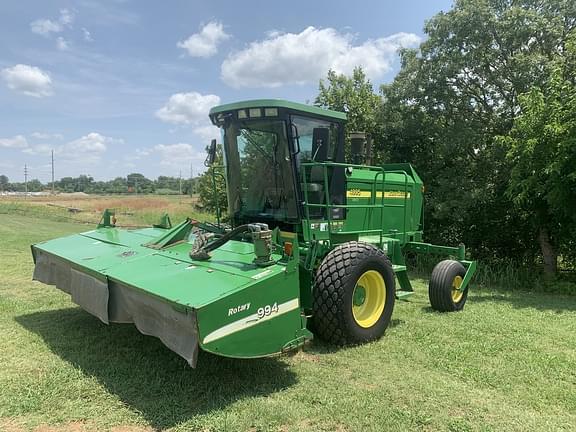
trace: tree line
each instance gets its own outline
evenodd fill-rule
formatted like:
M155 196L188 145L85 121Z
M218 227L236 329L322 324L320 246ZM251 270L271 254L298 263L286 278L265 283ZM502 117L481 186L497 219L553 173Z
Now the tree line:
M194 194L197 188L198 178L188 179L181 179L177 177L161 176L154 180L146 177L140 173L134 173L106 181L96 181L92 176L82 175L75 177L64 177L54 182L54 191L67 193L82 192L89 194L177 194ZM32 179L26 183L22 182L11 182L7 176L0 174L0 191L13 192L39 192L52 190L52 183L43 183L36 179Z
M576 261L576 3L572 0L456 0L452 9L432 17L425 25L426 40L416 49L401 50L401 69L392 83L380 85L377 92L361 68L357 68L351 76L339 75L332 71L320 83L315 105L338 110L348 110L348 130L364 130L374 137L376 162L412 162L426 184L425 218L427 239L433 242L448 243L465 242L475 257L496 262L513 260L524 265L542 264L545 274L552 275L560 268L573 268Z

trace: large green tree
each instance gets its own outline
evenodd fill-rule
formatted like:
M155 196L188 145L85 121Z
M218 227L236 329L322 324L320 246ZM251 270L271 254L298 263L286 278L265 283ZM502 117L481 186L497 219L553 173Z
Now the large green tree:
M508 194L518 209L521 217L527 220L540 246L545 270L549 276L557 272L557 261L559 253L572 258L576 255L574 251L576 228L576 51L576 33L573 29L571 38L565 46L565 50L554 63L555 67L549 81L540 87L535 87L529 92L519 97L521 114L517 117L512 131L503 140L509 148L508 157L512 166Z
M512 257L532 261L539 248L528 220L519 216L513 197L507 193L513 162L508 156L507 144L496 137L509 133L521 108L519 97L535 86L544 86L551 73L551 65L556 55L564 52L568 35L576 24L576 2L565 0L540 1L532 0L457 0L450 11L436 15L424 26L427 38L417 50L402 51L402 69L392 84L382 86L384 143L392 160L406 160L414 163L423 177L427 187L427 228L429 240L455 242L462 238L479 257Z
M315 105L339 111L348 112L347 131L359 131L368 133L376 143L382 143L382 123L380 117L382 99L375 92L372 84L361 67L356 67L350 77L330 70L325 79L320 81L319 88L319 93L315 100ZM380 162L385 156L381 146L376 153Z

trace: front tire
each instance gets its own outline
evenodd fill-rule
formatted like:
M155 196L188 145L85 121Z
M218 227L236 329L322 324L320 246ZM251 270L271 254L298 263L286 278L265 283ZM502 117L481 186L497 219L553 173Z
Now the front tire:
M356 344L373 340L382 336L389 324L395 303L395 279L393 269L390 261L383 251L369 244L360 242L347 242L336 247L325 257L315 275L313 295L314 331L321 338L337 345Z

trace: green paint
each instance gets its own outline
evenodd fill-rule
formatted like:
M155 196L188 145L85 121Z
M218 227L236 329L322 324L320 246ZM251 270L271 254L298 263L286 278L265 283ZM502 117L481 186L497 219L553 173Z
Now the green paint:
M216 114L236 111L240 109L259 108L276 108L290 110L305 115L311 115L339 120L346 120L346 113L325 109L309 105L277 99L262 99L258 100L251 100L221 105L211 109L209 114L214 123L214 119Z
M360 285L357 285L354 291L353 300L353 305L356 306L360 306L365 303L366 296L366 292L364 287Z

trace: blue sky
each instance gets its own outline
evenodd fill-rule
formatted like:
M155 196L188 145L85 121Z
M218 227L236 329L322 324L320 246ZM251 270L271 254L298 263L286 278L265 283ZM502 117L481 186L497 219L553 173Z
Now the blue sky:
M225 2L127 0L19 1L2 2L0 10L0 172L14 181L23 181L24 164L28 165L30 176L45 182L50 181L50 151L55 151L56 178L88 174L98 179L107 179L135 172L154 178L160 175L189 176L191 164L195 172L201 171L205 144L219 132L210 126L207 116L208 109L215 104L255 98L282 98L300 102L312 102L317 93L318 81L331 68L346 74L356 65L362 65L375 85L392 80L398 69L397 49L402 46L417 46L424 36L422 30L425 21L436 13L450 8L451 1L405 0L401 2L367 1L294 1L283 3L267 1Z

